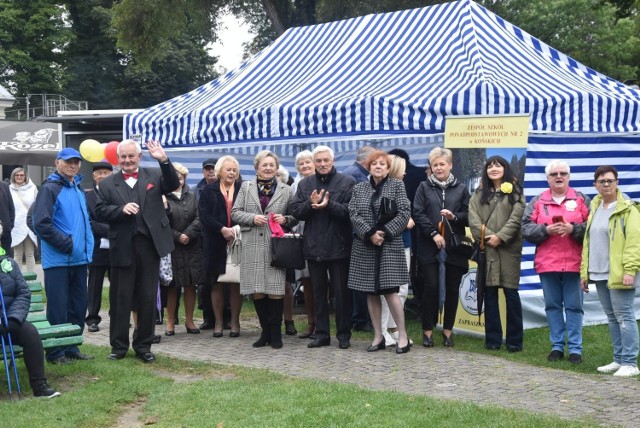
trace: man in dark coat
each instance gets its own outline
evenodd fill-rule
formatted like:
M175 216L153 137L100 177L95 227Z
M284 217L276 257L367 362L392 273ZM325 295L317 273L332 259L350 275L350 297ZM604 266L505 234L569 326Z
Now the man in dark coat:
M316 169L316 174L305 178L299 182L297 192L291 205L291 213L299 220L305 221L304 234L304 257L307 261L314 292L316 319L316 339L307 346L313 348L330 345L329 305L327 299L327 295L329 283L327 274L329 273L335 301L337 335L340 349L350 348L351 326L351 294L347 286L352 237L352 228L348 207L355 181L352 177L338 173L334 166L334 154L331 148L324 146L317 146L312 153Z
M99 331L101 299L105 274L109 274L109 255L107 233L109 228L109 224L98 221L96 217L95 210L97 199L97 191L102 180L113 174L113 166L106 162L99 162L94 164L93 169L94 188L86 193L87 207L94 239L93 259L89 266L88 277L88 311L85 323L89 332L95 332Z
M160 258L174 250L174 245L171 230L162 199L162 195L176 190L180 185L177 174L159 142L151 141L147 142L148 154L159 162L160 169L138 168L142 157L140 144L132 140L125 140L118 145L118 159L122 172L106 178L100 183L96 213L97 219L109 224L109 243L111 268L110 289L110 335L111 353L108 358L115 360L124 358L129 346L129 326L130 316L134 303L137 310L137 332L134 336L132 346L138 358L147 364L156 360L150 348L154 338L154 323Z
M2 226L2 233L0 233L0 245L10 257L13 257L12 240L11 232L14 226L15 216L15 208L11 194L9 184L3 181L0 181L0 223Z

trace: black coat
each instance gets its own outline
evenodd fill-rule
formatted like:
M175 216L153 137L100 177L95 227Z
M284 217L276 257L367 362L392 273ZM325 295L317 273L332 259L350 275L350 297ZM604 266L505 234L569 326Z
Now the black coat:
M418 232L418 258L421 263L437 263L438 249L432 237L438 234L438 224L442 219L440 212L444 207L457 216L457 221L450 222L455 234L465 235L465 228L468 224L468 211L470 196L464 183L455 179L451 185L446 188L443 207L442 189L434 184L429 180L423 181L418 188L414 201L413 210L413 216ZM463 257L450 252L447 257L447 263L458 266L468 268L468 260Z
M11 251L11 232L13 228L15 219L15 208L11 194L9 184L3 181L0 181L0 223L3 229L1 238L2 246L7 252Z
M86 199L87 207L91 224L91 228L94 238L94 242L93 257L90 266L110 266L109 255L109 249L100 249L101 238L107 238L109 228L108 224L97 220L95 210L98 197L95 188L86 193Z
M31 293L26 282L23 277L18 266L14 260L5 256L1 256L0 261L8 260L11 264L11 271L5 273L0 268L0 283L2 290L5 305L7 312L7 318L16 320L21 325L27 317L29 311L31 299Z
M335 168L328 175L327 179L321 181L317 174L304 178L299 182L296 194L290 208L291 214L299 220L305 221L304 232L304 259L318 261L330 261L350 258L353 233L349 212L349 205L352 189L355 184L355 179L347 175L336 173ZM329 202L326 208L318 210L311 207L310 196L313 191L322 189L329 191Z
M217 276L225 272L226 268L226 254L227 242L221 232L222 228L227 226L228 219L225 200L220 188L220 183L218 181L207 185L200 191L199 206L198 208L200 220L202 226L203 244L203 270L208 280L212 276ZM242 183L237 181L234 187L233 201L235 202Z

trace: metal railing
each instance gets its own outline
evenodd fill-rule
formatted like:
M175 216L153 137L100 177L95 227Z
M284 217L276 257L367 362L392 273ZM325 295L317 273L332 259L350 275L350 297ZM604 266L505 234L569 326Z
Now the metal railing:
M45 116L56 116L58 111L77 111L88 110L88 102L71 100L59 94L27 94L27 97L15 97L15 102L12 107L5 109L5 114L7 119L20 120L28 120L36 117Z

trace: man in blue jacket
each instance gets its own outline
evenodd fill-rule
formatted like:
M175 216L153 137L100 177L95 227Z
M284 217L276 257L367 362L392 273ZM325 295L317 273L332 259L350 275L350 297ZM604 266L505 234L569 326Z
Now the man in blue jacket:
M43 184L34 203L33 224L36 233L41 240L41 256L45 279L45 287L47 299L47 319L51 325L69 323L76 324L83 330L87 305L87 266L92 259L94 241L85 200L85 193L80 184L83 176L78 174L81 163L80 153L72 148L64 148L58 154L55 163L57 171L51 174ZM64 364L79 360L84 360L94 358L81 353L76 345L68 347L60 347L49 349L46 356L48 363Z

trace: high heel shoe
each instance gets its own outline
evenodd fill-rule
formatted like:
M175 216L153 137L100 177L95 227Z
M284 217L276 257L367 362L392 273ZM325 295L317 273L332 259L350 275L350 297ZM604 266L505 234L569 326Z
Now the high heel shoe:
M434 345L433 341L432 336L423 335L423 346L429 348L433 347Z
M449 336L447 336L443 333L442 332L443 341L443 345L446 347L454 347L454 344L452 332Z
M197 328L190 328L186 326L185 327L188 334L200 334L200 330Z
M288 335L295 335L298 333L295 327L294 321L292 320L288 320L290 321L285 320L284 322L285 326L285 334Z
M378 344L374 345L373 344L368 347L367 348L367 352L375 352L377 351L386 349L385 341L383 337L380 342Z
M230 331L229 336L229 337L234 338L236 338L240 336L240 332L238 331Z
M212 337L217 338L219 338L223 337L223 332L216 332L214 331L212 335Z
M165 330L165 336L174 336L175 334L175 330Z
M396 351L395 349L396 354L401 354L408 353L410 350L413 344L414 343L410 340L412 339L408 339L407 345L403 346L405 347L396 346Z
M298 337L302 339L306 339L311 337L313 334L315 330L315 324L309 324L305 332L300 334Z

